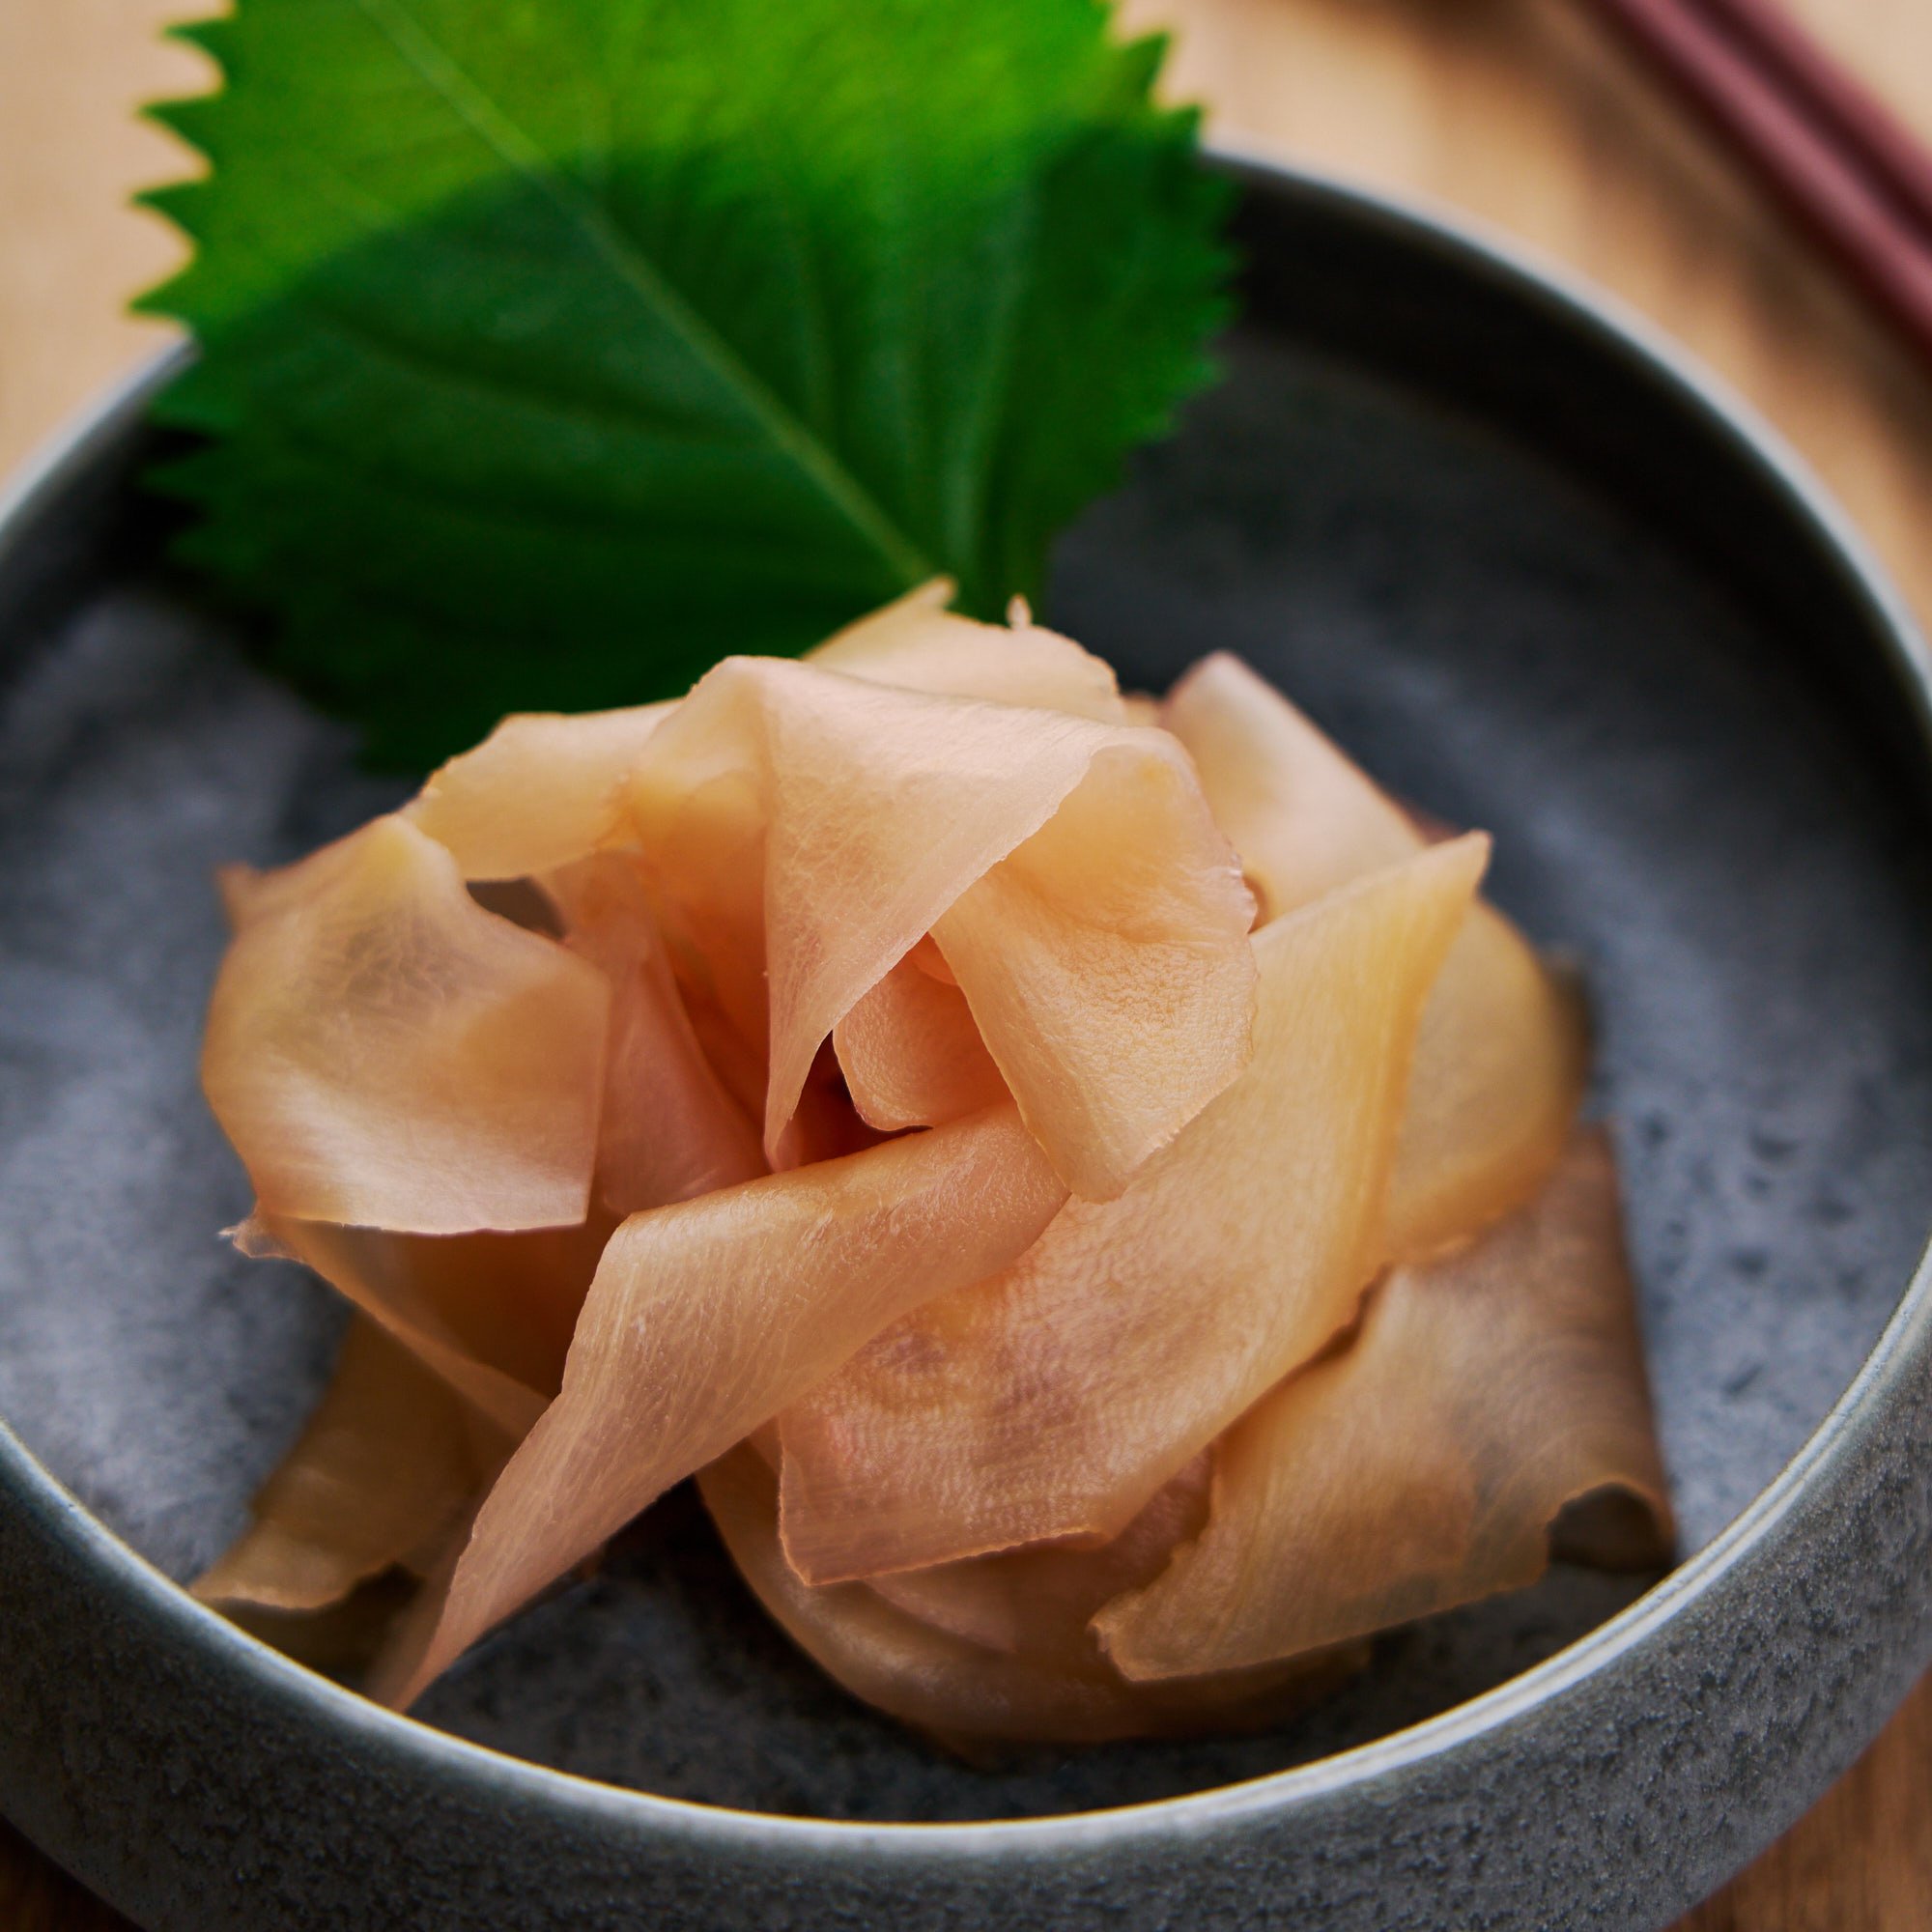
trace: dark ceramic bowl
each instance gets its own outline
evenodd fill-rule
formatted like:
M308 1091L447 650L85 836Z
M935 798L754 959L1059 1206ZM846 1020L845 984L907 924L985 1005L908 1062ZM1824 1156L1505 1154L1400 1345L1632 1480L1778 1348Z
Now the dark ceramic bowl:
M1663 1436L1685 1528L1684 1565L1661 1582L1557 1570L1543 1587L1388 1637L1364 1680L1311 1717L1264 1738L956 1765L842 1698L752 1611L696 1511L675 1494L627 1535L602 1573L520 1619L437 1689L415 1722L384 1714L234 1632L176 1587L219 1550L319 1385L339 1317L312 1283L238 1263L214 1239L247 1197L194 1087L200 1011L223 937L208 876L219 860L289 856L389 801L334 730L256 673L157 564L158 513L133 490L145 386L109 405L19 495L0 529L0 1804L33 1837L156 1932L705 1927L1659 1927L1747 1861L1851 1761L1932 1654L1932 1291L1921 1268L1932 1161L1927 663L1899 610L1835 515L1766 436L1626 322L1442 224L1325 185L1230 162L1242 186L1247 301L1224 385L1064 546L1052 615L1151 686L1216 644L1245 652L1419 805L1499 834L1495 890L1540 936L1581 956L1600 1009L1600 1104L1618 1130Z

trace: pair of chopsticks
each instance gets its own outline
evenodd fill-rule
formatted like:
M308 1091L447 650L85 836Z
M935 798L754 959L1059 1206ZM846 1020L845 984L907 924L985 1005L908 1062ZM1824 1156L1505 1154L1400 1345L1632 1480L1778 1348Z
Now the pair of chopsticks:
M1771 0L1589 0L1590 5L1649 61L1903 328L1925 358L1932 361L1932 152Z

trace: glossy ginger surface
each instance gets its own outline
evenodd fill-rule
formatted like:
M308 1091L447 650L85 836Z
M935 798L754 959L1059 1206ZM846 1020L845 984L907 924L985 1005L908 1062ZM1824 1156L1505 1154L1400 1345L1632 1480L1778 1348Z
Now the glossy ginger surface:
M242 1246L306 1262L358 1308L332 1387L201 1593L237 1612L325 1613L378 1578L414 1582L367 1681L405 1704L486 1632L571 1572L670 1485L694 1474L746 1580L790 1635L849 1690L944 1741L1098 1740L1270 1723L1361 1666L1376 1631L1535 1579L1557 1531L1601 1560L1662 1561L1670 1537L1606 1137L1577 1122L1589 1048L1579 990L1479 895L1490 839L1429 829L1235 658L1207 658L1162 701L1122 696L1104 663L1016 611L1004 628L953 617L935 583L796 661L726 659L678 702L589 716L509 718L405 808L288 868L223 880L235 934L211 1005L204 1084L259 1194Z

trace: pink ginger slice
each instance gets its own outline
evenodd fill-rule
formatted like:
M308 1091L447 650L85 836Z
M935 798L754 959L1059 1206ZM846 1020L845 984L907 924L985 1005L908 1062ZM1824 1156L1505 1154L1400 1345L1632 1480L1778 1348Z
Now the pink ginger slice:
M1174 1476L1260 1396L1349 1324L1375 1271L1381 1209L1424 1003L1481 877L1489 841L1475 834L1419 854L1265 928L1254 940L1261 978L1253 1061L1243 1077L1154 1159L1117 1203L1071 1203L1034 1249L1001 1276L928 1304L887 1331L781 1420L784 1549L801 1577L820 1584L929 1566L1054 1537L1113 1538Z
M954 588L948 580L936 580L856 623L808 654L808 664L908 690L1056 710L1109 724L1132 723L1127 717L1112 668L1068 639L1025 620L1004 626L975 622L945 611Z
M986 1049L964 995L953 981L940 979L919 959L922 949L938 956L928 940L899 962L854 1006L834 1030L834 1047L853 1103L863 1119L879 1129L894 1130L955 1119L1009 1097L1004 1079Z
M1425 1010L1384 1216L1384 1256L1391 1261L1424 1260L1469 1237L1528 1201L1550 1175L1574 1125L1589 1073L1590 1023L1580 985L1573 975L1547 964L1507 919L1479 901L1451 950Z
M1288 1658L1535 1581L1548 1562L1550 1528L1567 1506L1610 1491L1635 1504L1640 1534L1624 1553L1637 1561L1663 1561L1672 1533L1621 1229L1613 1156L1601 1129L1579 1130L1535 1201L1471 1245L1431 1264L1396 1269L1372 1297L1358 1336L1257 1405L1217 1448L1210 1524L1154 1582L1103 1609L1095 1626L1113 1660L1133 1679L1184 1678Z
M1387 1253L1391 1259L1419 1259L1467 1236L1531 1197L1561 1152L1583 1092L1589 1050L1587 1016L1575 982L1547 967L1517 928L1486 903L1478 902L1449 957L1426 1012L1387 1210ZM1279 917L1351 880L1411 855L1428 842L1414 821L1284 697L1237 659L1219 652L1202 661L1178 684L1166 703L1164 722L1191 752L1216 820L1236 847L1267 918Z
M532 877L571 864L616 840L622 826L622 786L643 747L675 704L664 703L579 715L519 714L504 718L481 745L449 760L433 775L403 815L451 852L466 879L483 881Z
M709 1463L822 1379L874 1334L923 1299L996 1272L1032 1243L1065 1200L1065 1190L1009 1105L847 1156L758 1179L629 1218L608 1243L578 1325L559 1395L510 1461L480 1511L469 1546L449 1581L439 1623L401 1692L406 1702L481 1634L599 1546L672 1483Z
M211 1604L289 1611L318 1611L344 1599L360 1583L423 1556L458 1519L508 1448L444 1382L367 1318L351 1321L330 1384L296 1444L252 1501L250 1528L194 1585L194 1595Z
M212 996L202 1062L203 1085L215 1115L245 1164L265 1214L438 1235L576 1224L585 1218L595 1156L610 996L604 975L553 940L482 909L469 895L451 854L403 819L388 816L232 896L242 918Z
M714 668L651 739L629 782L630 829L653 868L653 891L721 1009L748 1037L756 1021L743 961L761 958L768 987L769 1075L763 1145L775 1167L791 1164L785 1133L820 1045L868 990L945 919L937 936L986 1044L1030 1126L1076 1192L1117 1194L1139 1164L1236 1076L1245 1060L1254 969L1247 939L1252 903L1181 750L1167 734L1036 708L910 691L805 664L735 658ZM1128 908L1122 873L1163 884L1154 907ZM1119 970L1128 954L1144 947L1150 970ZM1068 975L1112 962L1075 988ZM1150 1050L1162 1062L1163 1078L1148 1074Z
M1167 1565L1177 1546L1201 1534L1208 1520L1212 1458L1205 1452L1163 1487L1114 1540L1096 1547L1050 1543L916 1571L892 1573L870 1579L870 1586L882 1599L923 1622L993 1651L1087 1667L1099 1652L1090 1622L1107 1603L1152 1581Z
M607 1217L573 1228L434 1237L258 1215L236 1232L237 1246L255 1258L292 1260L310 1267L514 1440L526 1434L558 1387L574 1326L612 1222Z
M739 1570L771 1615L834 1679L864 1700L967 1751L1008 1739L1085 1744L1140 1736L1185 1735L1276 1724L1361 1667L1360 1649L1179 1686L1129 1683L1094 1649L1078 1659L987 1648L913 1616L862 1583L814 1588L801 1581L785 1561L777 1533L777 1491L772 1472L753 1448L743 1444L699 1476L704 1497Z
M693 1027L637 862L628 854L607 851L547 875L543 888L561 913L567 946L597 966L611 986L611 1007L597 1159L597 1196L602 1208L617 1218L753 1178L766 1170L755 1130L707 1059Z

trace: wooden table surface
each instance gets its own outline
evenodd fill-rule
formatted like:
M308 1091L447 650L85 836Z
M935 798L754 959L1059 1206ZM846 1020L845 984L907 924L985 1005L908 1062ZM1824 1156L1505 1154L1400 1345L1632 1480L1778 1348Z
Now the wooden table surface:
M1131 22L1178 27L1177 90L1208 102L1217 133L1470 213L1620 293L1725 376L1794 442L1849 507L1925 619L1932 619L1932 383L1742 180L1591 24L1586 0L1126 0ZM160 21L206 9L194 0L0 0L0 473L96 390L166 338L159 327L127 319L121 303L177 258L172 235L124 202L130 187L183 172L184 157L164 136L130 118L137 100L196 86L200 63L155 38ZM1861 1765L1788 1837L1688 1922L1682 1932L1925 1932L1932 1927L1932 1681L1927 1681ZM1932 0L1788 0L1911 119L1932 135ZM0 1826L0 1932L92 1932L123 1926Z

